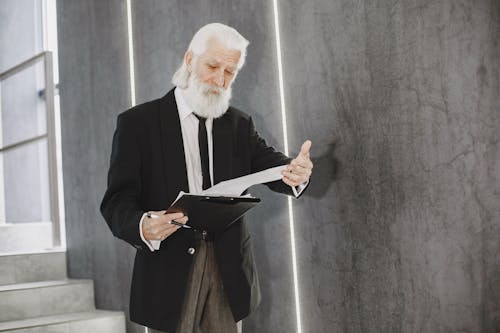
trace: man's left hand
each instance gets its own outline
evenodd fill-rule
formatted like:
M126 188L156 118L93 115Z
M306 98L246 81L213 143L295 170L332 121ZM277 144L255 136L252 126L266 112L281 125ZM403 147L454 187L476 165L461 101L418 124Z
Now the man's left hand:
M312 143L310 140L306 140L302 145L300 152L295 159L293 159L286 169L282 171L283 179L282 177L283 182L290 186L297 186L303 184L308 181L312 172L313 164L310 159L310 155L309 153Z

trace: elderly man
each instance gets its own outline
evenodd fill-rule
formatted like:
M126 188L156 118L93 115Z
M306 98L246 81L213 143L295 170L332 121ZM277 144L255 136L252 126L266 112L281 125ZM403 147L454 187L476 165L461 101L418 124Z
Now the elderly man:
M304 143L298 156L291 159L269 147L256 131L251 117L230 106L231 85L244 63L248 41L233 28L214 22L203 27L194 35L180 67L173 77L174 88L161 98L132 108L119 115L113 141L107 189L101 204L101 211L114 235L128 242L137 249L131 287L130 320L146 326L153 332L236 332L236 322L245 317L258 305L260 294L249 234L242 218L221 233L215 234L183 228L170 223L174 220L185 224L190 217L180 214L165 214L165 210L175 199L179 191L198 193L218 182L280 165L288 164L281 180L265 184L273 190L298 197L307 186L313 165L309 157L310 141Z

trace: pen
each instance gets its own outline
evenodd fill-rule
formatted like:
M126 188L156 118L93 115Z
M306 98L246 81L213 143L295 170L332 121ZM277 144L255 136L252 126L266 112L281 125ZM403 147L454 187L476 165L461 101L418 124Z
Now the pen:
M174 220L170 220L172 221L169 221L169 224L175 225L184 228L190 228L192 227L181 223ZM151 213L148 212L147 215L148 218L158 218L161 216Z

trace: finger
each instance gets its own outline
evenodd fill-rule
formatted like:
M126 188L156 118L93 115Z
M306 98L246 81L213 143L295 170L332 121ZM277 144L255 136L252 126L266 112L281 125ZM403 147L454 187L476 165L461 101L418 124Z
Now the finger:
M161 211L152 211L148 212L148 219L151 220L158 222L163 221L159 223L163 223L167 220L170 220L183 217L184 215L182 212L165 214L165 210ZM155 224L154 221L153 224Z
M310 174L312 169L312 165L309 165L309 163L300 164L300 163L291 161L293 162L290 163L290 168L288 168L288 170L294 172L292 173L305 174Z
M159 234L172 233L177 230L177 229L181 227L175 224L168 223L168 224L164 226L160 229L159 230Z
M163 225L170 224L170 221L183 218L185 214L181 213L170 213L168 214L162 215L160 219L156 219L158 220L158 225Z
M186 216L182 217L184 218L179 219L175 219L174 221L184 224L188 221L188 217Z
M292 186L297 186L302 183L294 181L287 177L283 177L282 179L287 185Z
M166 210L162 210L160 211L149 211L150 214L151 212L151 214L156 216L160 216L166 213Z
M289 180L295 184L300 184L301 182L302 177L298 175L291 173L286 173L282 176Z
M299 181L306 176L295 172L287 172L285 171L281 173L283 174L283 175L294 181Z
M304 171L292 172L292 175L298 176L300 178L295 180L299 181L298 180L300 179L305 180L310 178L312 172L309 170L304 169Z
M293 171L293 173L303 174L310 175L312 171L312 168L308 166L304 166L298 165L294 167L292 171Z
M311 171L306 169L304 169L304 173L294 172L284 175L295 183L297 184L301 184L309 180L311 173Z
M164 214L163 217L164 219L173 220L179 219L183 217L185 215L181 212L177 213L172 213Z
M169 222L160 226L159 229L162 232L169 230L174 229L178 226L174 224Z
M295 166L297 165L307 169L312 169L313 165L312 161L308 158L304 158L301 156L299 156L291 161L290 164L291 166Z
M291 163L289 167L287 169L288 173L299 174L304 174L306 169L300 166L295 163Z
M166 232L173 232L179 228L180 227L168 221L167 223L160 224L157 229L160 234L162 234ZM184 224L190 219L186 216L185 216L179 219L173 220L174 221Z
M312 143L310 140L306 140L301 146L300 155L309 157L309 153Z
M295 186L297 185L293 184L293 182L286 177L283 177L282 180L284 183L290 186Z
M162 230L166 227L170 225L170 220L162 217L163 218L155 218L147 219L148 225L151 229L149 229L155 231L158 230Z

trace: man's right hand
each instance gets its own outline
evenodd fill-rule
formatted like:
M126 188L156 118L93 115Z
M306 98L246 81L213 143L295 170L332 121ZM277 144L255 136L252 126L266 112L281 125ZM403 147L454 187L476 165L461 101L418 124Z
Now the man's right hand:
M168 237L181 227L168 223L173 220L184 224L188 221L188 217L181 213L173 213L165 214L165 210L162 211L150 211L151 217L145 217L142 224L142 229L143 235L146 240L160 240L162 241Z

